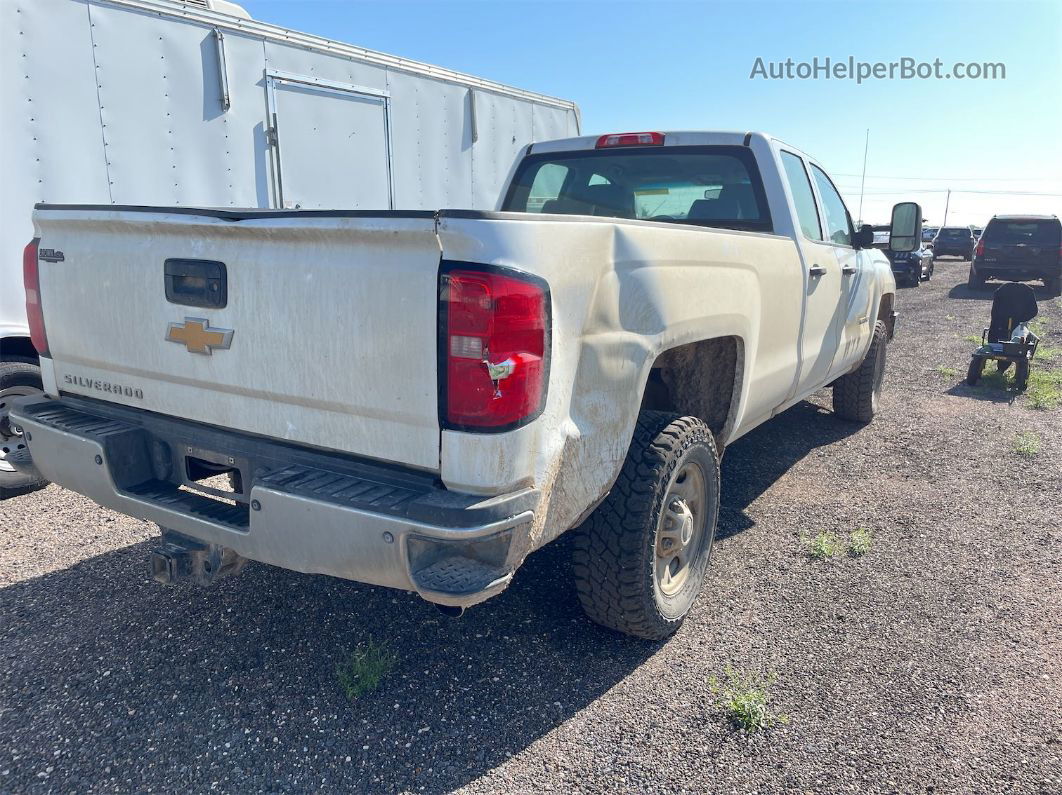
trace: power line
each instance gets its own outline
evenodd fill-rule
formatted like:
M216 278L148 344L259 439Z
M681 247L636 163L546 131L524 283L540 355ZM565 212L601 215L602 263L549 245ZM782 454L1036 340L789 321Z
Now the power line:
M875 179L898 180L931 181L975 181L979 182L1012 181L1045 181L1062 182L1062 177L1011 177L1007 178L997 177L953 177L891 176L866 174L867 178ZM862 177L862 173L854 173L834 172L834 176Z
M1037 196L1062 197L1062 193L1030 191L988 190L966 189L950 189L951 193L995 195L1014 195ZM918 193L948 193L949 189L942 188L937 189L917 188L902 190L871 190L865 191L866 195L904 195ZM846 186L841 189L855 193L858 188L851 186Z

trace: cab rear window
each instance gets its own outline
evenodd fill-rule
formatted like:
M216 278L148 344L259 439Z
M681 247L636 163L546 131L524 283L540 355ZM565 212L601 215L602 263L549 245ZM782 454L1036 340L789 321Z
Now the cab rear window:
M698 146L600 150L533 155L522 161L502 207L503 211L600 216L758 231L773 231L760 176L753 155L746 147Z

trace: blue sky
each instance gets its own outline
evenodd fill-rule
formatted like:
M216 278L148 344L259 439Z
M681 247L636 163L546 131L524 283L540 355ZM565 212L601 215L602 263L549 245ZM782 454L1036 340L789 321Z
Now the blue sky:
M995 212L1062 212L1062 3L1057 0L974 2L650 2L444 2L309 0L244 0L243 5L257 19L578 101L585 133L654 129L753 129L769 131L821 159L840 185L856 216L866 128L871 128L863 218L883 222L893 201L920 200L930 224L942 221L946 188L952 188L948 224L982 224ZM939 57L946 72L957 62L1002 62L1006 69L1006 80L871 80L859 85L850 80L766 80L749 78L757 56L767 61L807 61L821 59L890 62L906 56L928 63ZM977 190L1053 194L1011 195L967 192Z

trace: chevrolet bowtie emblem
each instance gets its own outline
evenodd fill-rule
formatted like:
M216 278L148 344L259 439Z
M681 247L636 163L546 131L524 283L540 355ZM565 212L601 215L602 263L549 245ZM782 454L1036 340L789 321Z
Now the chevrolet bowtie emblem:
M185 345L189 352L206 355L211 355L214 349L229 349L234 331L229 329L212 328L206 319L186 317L183 323L170 323L168 327L165 340Z

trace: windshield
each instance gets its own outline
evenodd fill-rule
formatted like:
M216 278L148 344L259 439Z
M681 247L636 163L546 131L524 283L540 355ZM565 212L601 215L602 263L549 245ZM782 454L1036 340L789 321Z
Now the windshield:
M744 147L710 146L598 150L529 156L520 166L503 206L503 211L600 216L670 222L761 231L772 230L763 190L752 153Z
M1028 221L1006 222L993 223L989 228L986 237L986 241L1012 244L1023 243L1045 245L1059 245L1060 235L1060 225L1058 221L1050 221L1046 220L1038 221Z

